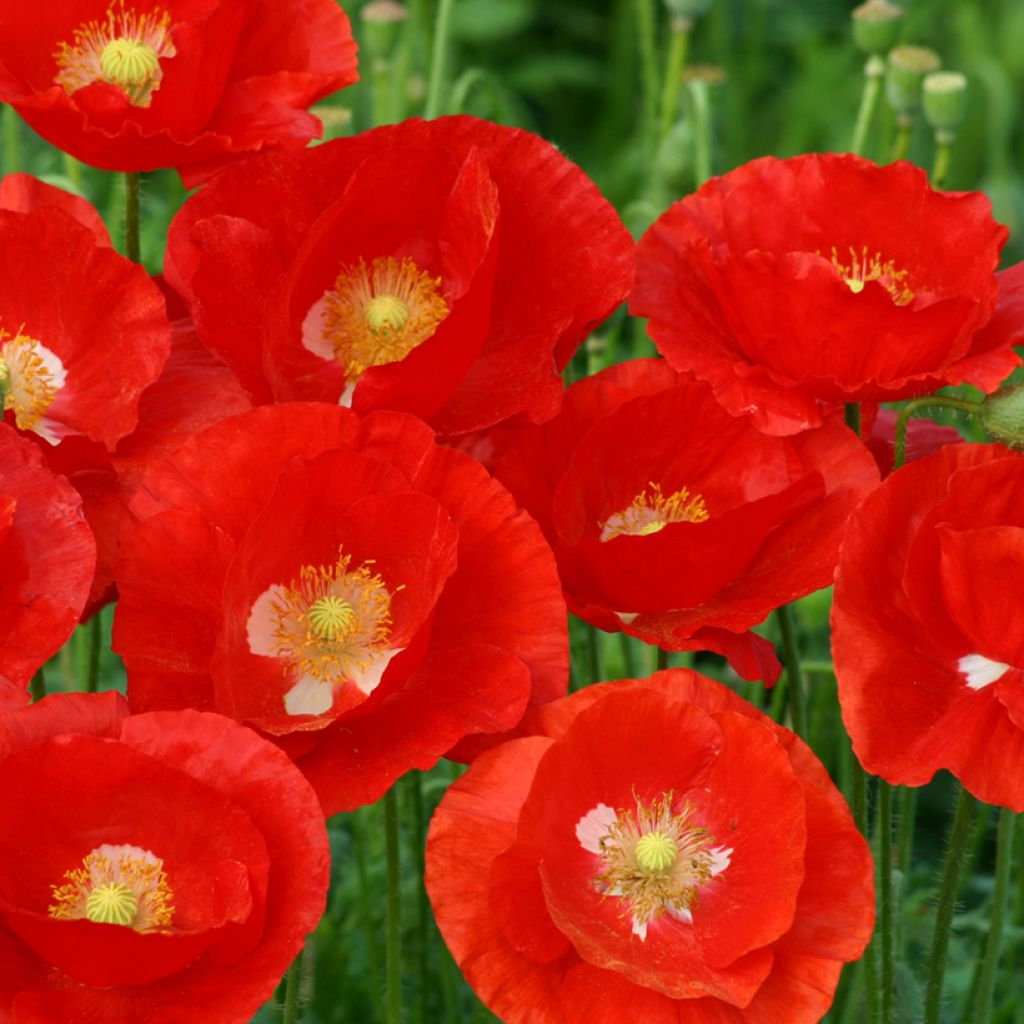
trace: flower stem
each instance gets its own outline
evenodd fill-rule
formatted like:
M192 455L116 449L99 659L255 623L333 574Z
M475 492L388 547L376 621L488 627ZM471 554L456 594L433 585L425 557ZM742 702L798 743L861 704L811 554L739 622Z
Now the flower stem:
M386 1024L401 1024L402 1016L401 998L400 897L400 863L397 794L396 789L393 785L384 798L387 872L387 919L386 942L387 1004Z
M46 696L46 688L44 670L42 665L33 676L30 683L30 694L33 701L36 702Z
M894 907L892 877L892 843L893 827L892 788L885 780L878 780L878 813L876 826L879 840L880 887L879 891L881 976L881 1020L886 1024L894 1024Z
M695 184L698 188L712 176L711 143L711 117L707 82L695 78L688 84L692 108L694 152L694 170Z
M294 960L286 976L284 1001L282 1009L282 1024L296 1024L299 1018L299 1000L303 961L305 951L303 948Z
M845 421L848 427L859 437L861 437L861 408L859 403L847 403L844 407L844 411Z
M973 414L979 413L982 408L982 403L940 395L928 395L910 401L900 410L895 429L895 442L893 468L898 469L904 465L906 457L906 438L908 423L911 416L922 408L932 407L949 408Z
M88 636L89 640L86 682L85 690L89 693L97 693L102 633L101 612L96 612L89 623L89 631Z
M412 771L405 776L409 787L413 824L413 833L410 844L410 855L417 866L416 919L416 952L417 976L419 992L418 1019L422 1024L427 1024L429 1013L428 998L430 987L428 958L430 909L423 874L423 848L426 834L425 805L423 789L423 777L421 771Z
M937 142L934 161L931 176L931 186L935 189L943 188L947 179L951 160L952 146L948 141Z
M680 94L682 87L682 75L686 60L693 25L691 20L683 17L673 17L671 23L671 31L667 63L662 89L659 129L659 138L663 140L671 129L675 119Z
M437 118L443 111L443 94L446 72L451 16L455 0L439 0L434 30L430 71L425 113L427 119Z
M1000 813L997 842L995 887L993 893L988 935L978 988L976 1021L990 1021L995 988L996 974L1002 948L1003 930L1007 907L1013 855L1014 835L1017 824L1017 814L1004 807Z
M598 682L602 679L601 638L601 632L594 626L588 623L586 627L586 645L588 660L588 672L589 678L584 685Z
M775 610L782 637L784 657L789 694L789 705L793 730L803 738L806 732L806 719L804 701L804 686L792 609L790 605L784 605Z
M958 798L940 887L935 930L932 946L925 999L924 1024L939 1024L941 1002L949 941L951 932L961 866L966 854L975 804L974 798L961 786Z
M906 160L908 155L913 124L905 122L898 124L891 157L891 161Z
M864 84L850 151L856 155L864 155L868 136L875 114L881 94L885 71L885 62L879 55L872 55L865 64L864 73Z
M139 172L128 172L124 174L125 192L125 252L128 259L135 263L141 263L140 213L141 176Z
M2 108L2 174L9 174L21 171L21 140L20 119L13 107L4 104Z
M380 978L379 931L374 924L366 856L366 831L363 826L363 815L374 812L376 808L361 808L351 813L348 817L351 830L359 889L358 908L360 921L365 937L369 970L373 978ZM378 984L371 987L379 1015L382 1008Z
M642 104L644 136L648 143L653 146L657 118L658 88L658 65L656 51L656 37L654 0L636 0L635 5L642 80Z
M659 647L656 653L656 667L657 671L667 670L669 667L669 653L666 649Z

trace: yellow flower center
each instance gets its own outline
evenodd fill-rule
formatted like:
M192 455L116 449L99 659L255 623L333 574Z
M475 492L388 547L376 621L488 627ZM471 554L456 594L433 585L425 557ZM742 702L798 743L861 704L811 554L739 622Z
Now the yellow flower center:
M441 280L419 269L412 259L375 258L368 266L362 259L356 266L342 269L331 292L324 299L324 335L333 348L336 359L343 365L348 382L353 383L370 367L398 362L434 334L450 310L441 290Z
M33 430L52 403L64 381L64 372L58 358L35 339L19 332L12 337L0 327L0 398L3 410L10 410L14 413L16 425L23 430Z
M645 939L647 924L666 913L690 921L690 911L698 905L699 890L727 868L731 852L714 847L715 840L706 829L692 824L692 809L685 804L676 814L672 812L673 793L667 792L648 806L637 799L635 810L619 810L599 842L601 869L594 881L595 887L604 894L623 899L633 920L635 933Z
M307 616L312 629L318 638L327 642L336 642L350 635L356 627L358 622L355 612L350 604L333 594L329 594L315 601L308 610Z
M375 655L387 649L391 623L391 594L380 577L365 564L350 570L351 558L339 552L338 562L329 566L306 566L301 569L299 579L287 587L274 588L270 609L274 655L286 661L285 671L339 684L356 673L366 671Z
M116 924L129 926L135 918L138 910L138 896L124 883L111 883L96 887L89 894L86 901L86 918L94 922Z
M692 494L685 486L667 497L662 494L660 485L652 482L623 511L613 514L601 526L600 541L608 541L620 535L646 536L659 532L672 522L705 522L709 517L704 497L699 494Z
M843 262L834 246L832 250L831 262L843 280L854 294L860 294L868 281L876 281L888 291L895 305L900 306L910 303L914 297L914 292L907 283L909 272L903 269L897 269L893 260L883 261L880 252L869 255L868 249L865 245L859 252L849 246L849 262Z
M53 903L48 907L49 917L60 920L85 920L128 927L139 932L167 931L173 917L172 895L161 860L149 851L136 846L104 844L90 852L83 860L82 867L66 871L63 884L52 886Z
M677 844L674 838L662 832L651 832L641 837L636 845L635 851L638 868L646 875L662 875L666 873L674 866L678 859L679 852Z
M139 107L150 107L153 93L159 88L163 73L160 60L177 54L169 33L170 15L158 9L142 15L125 8L124 0L114 0L107 12L106 21L92 21L76 30L71 44L62 41L55 55L60 70L55 80L70 94L99 80L121 88L130 103Z

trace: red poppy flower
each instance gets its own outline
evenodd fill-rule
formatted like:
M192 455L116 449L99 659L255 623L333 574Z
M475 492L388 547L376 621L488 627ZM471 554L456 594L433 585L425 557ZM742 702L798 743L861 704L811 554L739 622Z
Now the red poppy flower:
M88 594L96 559L96 544L82 511L82 500L67 481L46 469L41 452L7 425L0 423L0 564L4 568L0 574L0 705L27 702L26 687L33 673L67 641L78 622Z
M122 171L142 171L165 167L177 167L187 187L197 185L227 162L260 149L301 146L320 134L322 124L305 109L322 97L356 80L356 48L347 18L335 0L80 0L70 3L25 4L22 0L1 0L0 5L0 99L9 102L35 130L54 145L93 166Z
M30 1024L88 1020L97 1024L178 1024L181 1020L245 1023L269 996L323 912L329 876L329 848L317 797L281 750L223 716L187 711L131 716L120 695L54 695L29 708L0 713L0 1018Z
M856 753L865 768L895 784L924 785L940 767L950 770L980 799L1024 812L1024 778L1019 770L1024 756L1024 610L1019 585L1024 566L1024 457L996 445L952 445L891 475L851 518L836 577L833 611L833 652L844 719Z
M85 618L116 598L114 567L122 537L136 524L129 510L130 501L148 466L169 454L205 427L253 407L230 370L200 344L188 320L175 323L169 356L159 378L144 391L139 402L139 422L132 433L120 441L112 454L99 444L83 438L68 438L56 447L41 445L49 468L66 476L82 497L85 514L95 536L98 550L96 572L84 614Z
M168 354L171 331L162 294L143 269L114 252L96 214L83 201L19 175L0 184L0 386L8 420L24 431L32 431L53 444L68 436L85 436L111 449L136 426L141 391L158 376Z
M831 1003L842 965L860 957L872 931L874 913L871 857L841 796L808 746L721 685L687 670L670 670L646 680L596 685L538 710L531 721L534 735L509 741L481 756L447 792L433 820L427 844L426 883L440 929L463 973L485 1003L508 1024L583 1024L592 1020L744 1024L810 1024L820 1019Z
M933 192L924 172L906 162L880 168L853 155L811 154L786 160L758 159L704 185L697 193L673 205L649 230L638 245L637 283L630 310L650 319L650 334L672 365L713 383L718 399L733 413L749 412L764 429L785 435L822 422L819 404L901 399L966 382L992 392L1020 361L1010 347L1024 326L993 315L998 304L1013 304L1024 287L1024 264L995 277L1007 230L991 220L991 204L982 194Z
M846 518L857 502L877 484L878 472L868 452L836 416L819 428L787 439L764 435L745 417L732 417L717 404L709 386L675 372L662 360L641 360L614 366L569 388L561 414L545 426L510 432L500 442L494 472L541 525L555 551L570 610L605 630L622 630L670 650L708 649L724 654L745 678L775 680L780 670L770 643L748 631L774 608L830 583Z
M540 422L556 412L563 391L559 372L586 334L624 298L632 282L632 242L616 213L582 171L537 136L468 117L392 125L302 152L270 156L230 171L188 201L172 223L165 266L169 282L188 300L201 338L231 366L258 401L340 401L360 413L384 407L417 414L445 435L469 432L521 414Z
M374 801L407 769L428 767L466 735L497 733L517 725L529 701L544 702L564 693L568 674L565 609L551 553L536 526L484 470L463 454L437 446L427 426L404 414L376 413L361 421L349 411L326 405L295 404L257 409L205 430L147 473L132 508L143 521L124 545L117 579L121 598L115 620L115 646L126 662L133 710L190 706L220 710L275 736L312 781L329 813Z

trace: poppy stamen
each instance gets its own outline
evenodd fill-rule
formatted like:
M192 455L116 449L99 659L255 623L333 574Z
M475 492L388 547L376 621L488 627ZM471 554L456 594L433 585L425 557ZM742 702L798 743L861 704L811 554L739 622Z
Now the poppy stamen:
M698 906L700 891L729 866L732 850L714 846L715 841L708 830L693 823L693 810L687 803L673 813L674 793L667 792L647 806L637 797L635 808L616 811L601 803L581 819L576 828L577 837L584 848L600 858L600 869L594 878L594 887L604 895L623 899L626 904L625 917L632 917L632 932L645 942L649 923L666 914L683 923L692 923L692 910Z
M692 494L686 486L668 496L663 496L660 484L651 482L645 490L635 497L627 508L609 517L601 526L600 541L607 541L621 535L646 536L659 532L671 523L684 522L704 522L710 517L702 494Z
M441 280L420 269L413 260L381 256L368 264L362 259L353 267L344 267L336 280L334 288L324 298L323 331L351 386L370 367L397 363L434 334L449 312L449 306L441 291Z
M151 852L136 846L103 844L83 857L82 867L66 871L64 884L51 886L54 901L48 908L49 917L59 920L84 920L127 927L139 932L166 931L173 918L172 895L162 861Z
M162 59L175 56L176 50L169 33L170 15L158 9L142 15L125 9L124 0L116 0L107 11L106 20L88 22L74 32L72 44L61 43L55 56L61 70L55 80L69 94L98 81L119 87L133 106L149 107L163 77Z
M35 429L66 380L66 373L59 357L33 338L19 332L12 336L0 327L0 398L3 410L12 410L18 428L26 431Z
M895 305L902 306L912 302L915 292L907 285L908 271L896 268L894 260L883 261L880 251L870 255L867 246L863 246L859 252L851 246L849 250L849 262L845 262L840 258L836 247L832 247L831 262L842 279L854 294L860 294L868 281L876 281L889 292Z

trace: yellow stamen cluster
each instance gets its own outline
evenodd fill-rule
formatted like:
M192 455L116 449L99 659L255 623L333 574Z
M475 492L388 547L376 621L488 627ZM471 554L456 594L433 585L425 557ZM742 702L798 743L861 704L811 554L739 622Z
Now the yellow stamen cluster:
M398 362L434 334L450 310L441 290L441 280L419 269L413 260L381 257L368 264L361 259L355 267L343 268L332 291L326 295L324 309L324 336L330 343L350 383L354 383L369 367Z
M271 606L275 655L286 660L285 673L295 672L323 681L338 682L368 668L374 655L387 648L391 623L391 596L380 576L372 572L368 563L350 571L351 558L339 552L337 563L329 566L304 566L298 579L288 587L279 587Z
M40 342L19 332L12 337L0 327L0 391L4 410L13 410L17 427L22 430L32 430L52 403L58 391L58 386L40 351Z
M85 920L128 927L140 932L167 931L173 919L172 893L160 859L147 850L129 845L108 845L104 844L85 856L82 867L66 871L64 884L52 886L53 902L48 908L49 917L60 920Z
M888 291L895 305L902 306L911 302L915 294L908 284L909 271L895 268L894 260L883 261L879 251L870 256L865 245L859 252L849 246L849 262L843 262L834 246L832 250L831 262L843 280L854 294L860 294L868 281L876 281Z
M61 43L55 55L60 71L54 80L70 94L99 80L121 88L132 106L149 107L162 79L161 59L175 56L176 51L170 36L170 14L157 9L142 15L125 8L124 0L115 0L108 9L105 21L92 21L75 30L72 44Z
M611 516L601 525L600 541L607 541L621 535L646 536L659 532L672 522L703 522L710 518L703 495L693 494L685 487L665 497L659 484L651 482L646 489L637 496L626 509Z
M673 793L667 792L648 807L637 798L635 810L620 810L599 844L602 869L595 879L595 886L601 893L626 899L628 908L623 916L632 916L636 926L644 927L651 921L670 911L680 914L697 906L699 889L714 878L715 852L711 848L715 842L707 830L690 823L691 809L684 805L677 814L672 811Z

